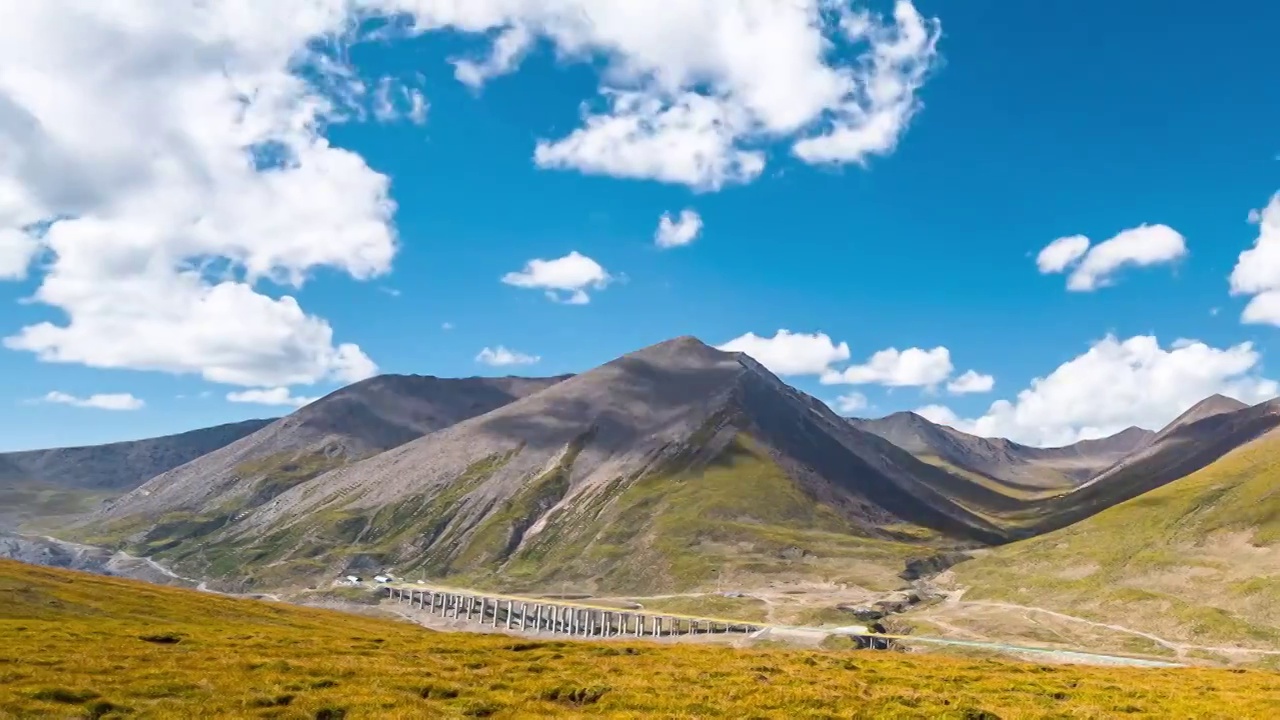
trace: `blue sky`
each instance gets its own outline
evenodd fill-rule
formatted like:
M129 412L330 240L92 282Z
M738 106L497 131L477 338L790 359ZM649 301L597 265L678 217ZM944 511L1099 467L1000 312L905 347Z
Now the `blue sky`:
M768 161L758 178L708 191L684 184L540 167L532 160L538 140L563 138L583 125L583 105L598 111L605 56L564 60L546 38L508 74L492 78L477 90L458 81L451 59L483 56L493 37L443 30L352 45L345 60L371 86L385 76L427 99L426 121L364 119L330 124L322 134L389 178L398 248L387 273L363 279L336 267L313 268L301 288L263 278L254 287L271 298L293 295L305 313L328 321L335 343L354 343L384 372L450 375L575 373L650 343L688 333L717 345L746 334L822 333L850 350L836 371L888 348L947 348L954 378L970 368L995 378L991 392L948 393L945 381L929 386L823 384L819 372L785 378L828 402L854 392L866 397L868 415L932 406L936 416L968 429L1044 443L1165 420L1207 392L1225 390L1255 401L1274 393L1275 324L1240 321L1249 295L1230 295L1232 271L1261 231L1246 219L1280 190L1280 95L1267 57L1280 7L1259 0L1217 14L1195 4L1158 2L997 3L918 0L916 9L942 26L936 54L914 99L919 105L890 151L836 166L807 163L789 152L796 134L749 141ZM198 370L104 367L104 360L48 362L29 349L0 350L0 450L91 443L168 433L233 420L282 414L290 408L229 402L226 394L255 389L251 384L212 381ZM1088 292L1069 292L1065 275L1039 273L1035 254L1055 239L1084 234L1095 244L1143 224L1168 226L1186 240L1181 257L1112 274L1113 284ZM534 258L553 260L575 251L617 278L580 305L552 302L543 292L501 282ZM8 338L41 321L65 324L68 316L48 303L27 301L48 278L49 253L22 278L0 283L0 333ZM1118 341L1154 334L1158 349L1130 347L1042 383L1020 413L1017 396L1110 334ZM701 233L688 245L663 249L654 244L660 215L688 209L701 216ZM40 400L52 391L83 399L96 394L128 393L146 404L137 410L115 411ZM495 368L476 362L481 349L501 347L541 358L536 364ZM297 396L318 396L344 383L333 374L311 383L286 383ZM1103 411L1086 406L1115 386L1119 398ZM1202 340L1202 352L1177 354L1179 338ZM0 149L12 138L0 103ZM988 410L999 399L1015 401L1003 412Z

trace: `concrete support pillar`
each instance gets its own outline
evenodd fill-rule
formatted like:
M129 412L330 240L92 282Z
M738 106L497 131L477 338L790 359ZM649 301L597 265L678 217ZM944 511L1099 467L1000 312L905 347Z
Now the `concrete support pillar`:
M527 603L522 603L520 607L520 625L519 629L523 631L527 628Z

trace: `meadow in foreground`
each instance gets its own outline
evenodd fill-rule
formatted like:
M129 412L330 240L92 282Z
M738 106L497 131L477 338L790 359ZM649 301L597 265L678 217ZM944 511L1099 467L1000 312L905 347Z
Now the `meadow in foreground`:
M287 718L553 717L918 718L1102 718L1146 716L1169 718L1267 718L1280 708L1280 675L1268 672L1197 669L1160 670L1051 666L893 653L770 650L642 643L541 642L520 638L432 632L398 621L199 593L0 561L0 717L264 717Z

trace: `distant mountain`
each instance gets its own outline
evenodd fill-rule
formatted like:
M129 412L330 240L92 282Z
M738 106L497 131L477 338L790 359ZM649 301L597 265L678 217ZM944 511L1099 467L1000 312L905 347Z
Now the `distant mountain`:
M962 472L975 473L991 480L1000 488L1026 499L1038 494L1068 491L1151 441L1156 434L1139 428L1131 428L1107 438L1084 441L1060 448L1040 448L1023 445L1005 439L977 437L930 421L912 412L899 412L880 419L849 419L855 427L876 434L928 462Z
M459 422L483 414L559 382L565 378L478 378L452 379L412 375L382 375L342 388L234 442L160 475L110 505L91 521L97 526L130 514L134 517L166 512L206 512L212 507L234 503L254 507L329 470L384 451Z
M393 566L402 574L444 576L475 583L498 582L538 586L569 582L623 590L691 587L720 574L851 572L851 557L900 570L907 550L889 540L977 545L1002 540L1000 528L950 499L942 489L957 478L835 415L826 405L786 385L745 355L720 352L692 338L681 338L644 349L363 461L337 468L262 502L240 503L233 483L214 482L210 493L205 473L186 468L157 479L116 505L108 520L131 520L136 548L230 579L244 577L266 586L356 569ZM186 475L193 492L165 493ZM199 518L178 512L199 509Z
M33 482L64 489L129 490L154 476L234 442L270 424L274 419L255 419L154 438L92 446L47 449L0 454L0 482Z
M1192 413L1190 422L1175 421L1159 441L1082 490L1082 510L1097 512L1070 525L1072 517L1058 518L1059 530L1001 547L952 569L959 584L969 588L964 599L1016 603L1098 619L1193 645L1280 649L1280 458L1280 408L1274 400L1257 406L1212 413Z
M238 440L268 425L273 420L250 420L161 437L93 446L47 449L0 454L0 529L36 519L71 515L90 510L103 501L117 494L131 490L150 478Z
M1280 425L1280 398L1252 406L1220 396L1214 396L1196 405L1164 428L1147 444L1123 458L1069 494L1055 499L1042 508L1043 519L1027 529L1031 532L1040 533L1063 527L1196 472Z

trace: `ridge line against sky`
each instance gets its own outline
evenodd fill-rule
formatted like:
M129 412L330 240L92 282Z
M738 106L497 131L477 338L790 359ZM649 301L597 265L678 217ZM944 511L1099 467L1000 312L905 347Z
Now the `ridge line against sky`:
M0 282L6 307L0 367L15 418L3 426L13 447L47 444L77 422L84 442L236 419L246 404L298 408L336 387L386 370L462 376L482 367L581 370L650 342L691 332L726 349L740 350L847 414L911 409L964 430L1036 444L1063 444L1136 426L1155 428L1213 392L1257 403L1278 393L1262 362L1280 320L1280 193L1276 193L1277 98L1254 80L1250 42L1221 43L1180 88L1176 38L1196 36L1195 17L1176 8L1118 13L1091 55L1079 56L1068 17L1049 9L1008 10L1009 35L986 24L980 3L796 0L621 2L610 0L282 0L274 2L132 0L103 7L53 0L0 8ZM1168 159L1212 127L1223 142L1196 144L1195 169ZM1195 84L1213 62L1234 69L1229 90ZM1221 17L1223 36L1252 37L1252 24ZM1057 95L1109 120L1061 115ZM1189 93L1230 98L1213 117ZM121 412L106 431L99 410Z

